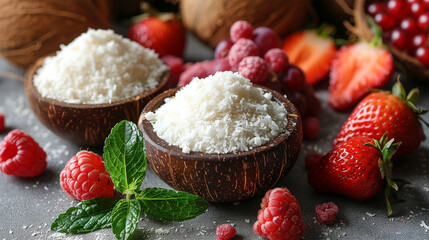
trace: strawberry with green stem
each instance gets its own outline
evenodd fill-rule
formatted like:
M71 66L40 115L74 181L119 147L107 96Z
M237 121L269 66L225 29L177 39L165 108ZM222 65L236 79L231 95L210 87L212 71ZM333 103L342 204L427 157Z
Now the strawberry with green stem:
M368 199L374 196L384 188L388 216L392 215L391 203L399 200L394 192L399 190L398 183L405 183L400 180L394 181L392 177L392 165L391 158L402 143L394 143L394 139L388 139L385 133L378 141L365 136L357 136L337 146L316 163L311 166L308 173L308 180L310 185L317 191L335 193L349 197L356 200L361 201Z
M417 149L425 138L423 130L419 120L428 125L420 116L428 111L416 107L420 93L417 88L413 89L407 94L402 84L398 81L393 86L392 92L378 90L374 90L357 105L337 135L333 143L334 146L343 143L356 136L366 136L378 139L386 132L389 138L393 138L403 143L393 158L400 158L405 156Z
M394 64L392 55L382 43L381 31L377 25L372 20L372 28L375 34L371 42L367 42L362 40L342 46L336 54L332 64L331 71L329 77L329 105L334 109L340 111L345 110L351 107L369 93L368 89L373 88L383 88L389 83L394 71Z
M328 75L331 65L333 59L337 50L334 41L329 35L334 31L334 27L324 24L319 29L300 31L292 34L285 38L283 42L283 49L288 56L290 62L302 69L306 77L307 83L314 84L324 79Z
M125 120L115 125L110 134L106 139L105 144L103 157L106 169L109 173L116 189L120 192L125 195L124 199L116 200L118 199L100 197L91 199L81 202L77 205L68 209L65 213L60 215L51 225L52 230L65 233L85 233L94 231L99 229L111 227L113 232L118 239L127 239L132 235L136 228L142 212L153 218L164 221L182 221L193 218L205 212L207 208L208 204L205 200L198 196L189 193L159 188L147 188L140 190L141 184L145 177L147 164L144 151L144 144L142 134L134 123Z

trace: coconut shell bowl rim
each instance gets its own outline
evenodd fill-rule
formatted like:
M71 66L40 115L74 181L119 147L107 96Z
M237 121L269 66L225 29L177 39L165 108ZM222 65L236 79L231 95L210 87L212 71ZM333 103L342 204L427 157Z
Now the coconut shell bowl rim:
M148 112L156 110L164 103L164 99L175 96L174 95L180 88L169 89L158 95L154 98L146 105L141 114L138 122L138 126L145 138L145 141L148 141L160 151L169 153L169 155L180 157L188 161L200 161L202 160L210 162L218 162L222 160L233 159L239 157L248 157L258 153L265 152L285 141L291 136L297 134L300 118L300 116L295 106L286 98L281 94L275 91L260 85L254 85L261 88L262 88L264 92L272 93L273 100L282 104L287 108L287 116L288 122L283 132L273 139L261 146L253 148L247 151L240 151L235 153L217 154L212 154L201 152L196 152L192 151L189 153L183 153L181 148L173 145L171 145L164 140L160 138L154 130L152 124L143 116Z
M34 84L34 76L39 68L43 65L44 59L48 57L53 56L52 54L47 56L39 58L35 63L30 66L26 72L25 76L25 80L24 84L28 86L30 91L37 96L37 98L50 104L62 107L81 109L97 109L108 108L122 105L129 102L137 101L142 98L149 96L155 92L159 91L166 85L169 80L169 70L166 71L161 75L159 83L156 87L143 92L136 95L109 103L99 103L95 104L89 103L86 104L82 103L70 103L55 99L51 98L43 97L37 89Z

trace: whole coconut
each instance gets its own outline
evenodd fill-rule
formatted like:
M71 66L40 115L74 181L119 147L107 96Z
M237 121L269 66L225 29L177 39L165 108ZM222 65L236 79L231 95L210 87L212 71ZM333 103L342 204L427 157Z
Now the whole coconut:
M203 42L214 48L219 42L229 36L229 28L236 20L246 20L255 27L262 26L270 27L282 37L293 31L298 29L303 26L306 22L308 14L311 8L311 0L272 0L268 1L264 0L180 0L180 9L184 26L198 37Z
M107 0L81 0L77 1L61 0L0 0L0 54L14 64L21 68L25 69L39 58L52 53L59 49L59 44L67 44L83 32L86 32L88 28L110 28L109 17L109 6Z

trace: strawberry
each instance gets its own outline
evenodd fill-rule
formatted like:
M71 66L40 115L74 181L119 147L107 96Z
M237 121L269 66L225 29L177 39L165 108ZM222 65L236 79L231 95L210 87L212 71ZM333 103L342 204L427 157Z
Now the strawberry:
M345 110L354 105L367 94L369 88L381 88L386 86L389 82L394 71L393 58L389 51L385 48L375 44L362 41L342 46L336 54L332 64L329 80L329 103L332 108L336 110Z
M175 16L174 14L166 13L155 16L150 16L132 25L128 33L128 38L141 44L142 46L153 49L160 57L167 55L171 55L179 57L183 56L186 40L185 32L179 20Z
M361 135L379 139L386 131L389 138L393 138L403 143L395 155L395 158L400 158L405 156L417 149L421 143L425 138L422 127L419 121L419 114L427 112L421 109L417 109L415 106L418 100L419 91L416 89L411 90L407 97L403 85L399 81L393 85L392 93L385 91L379 91L371 93L358 104L340 130L333 143L334 146L342 143L355 136Z
M291 63L298 66L304 73L309 84L314 84L322 80L328 75L332 61L335 55L337 49L332 38L328 37L332 30L332 28L323 25L319 30L307 30L294 33L288 36L283 42L283 50L288 56Z
M379 192L386 186L386 202L389 216L392 211L390 205L391 201L395 199L395 195L392 189L398 190L398 186L391 178L392 173L391 169L392 167L391 158L401 143L393 143L394 139L387 141L386 134L378 141L366 136L359 136L352 138L336 147L328 153L319 161L310 167L308 174L308 180L310 185L317 191L335 193L346 196L359 201L365 200L371 198ZM386 180L387 184L383 181Z

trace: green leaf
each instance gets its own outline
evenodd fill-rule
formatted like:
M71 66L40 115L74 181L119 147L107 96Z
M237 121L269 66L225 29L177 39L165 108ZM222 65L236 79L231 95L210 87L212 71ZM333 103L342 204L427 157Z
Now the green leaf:
M142 134L134 123L124 120L117 124L112 129L110 135L106 138L105 142L103 158L105 162L106 169L110 174L116 189L122 193L129 194L135 193L136 190L140 188L142 182L145 177L147 165L144 149L144 143Z
M121 199L117 204L113 210L112 215L112 230L116 237L116 238L125 240L129 238L130 235L134 232L137 227L141 212L141 207L138 201L134 199L131 200L127 199Z
M79 203L75 206L68 209L64 214L60 214L57 219L53 222L51 226L51 230L52 230L64 233L85 233L90 232L104 228L110 227L111 212L117 202L117 199L109 198L99 197L84 201Z
M406 92L403 86L400 82L401 81L397 81L393 86L392 89L392 93L400 98L400 99L405 100L406 96Z
M204 199L199 196L183 192L173 190L158 188L147 188L135 197L139 201L144 212L151 217L159 220L168 221L182 221L194 218L199 215L205 212L209 204Z
M411 90L408 94L406 98L407 103L408 102L410 102L414 105L416 105L418 101L420 95L419 90L418 88L415 88Z

